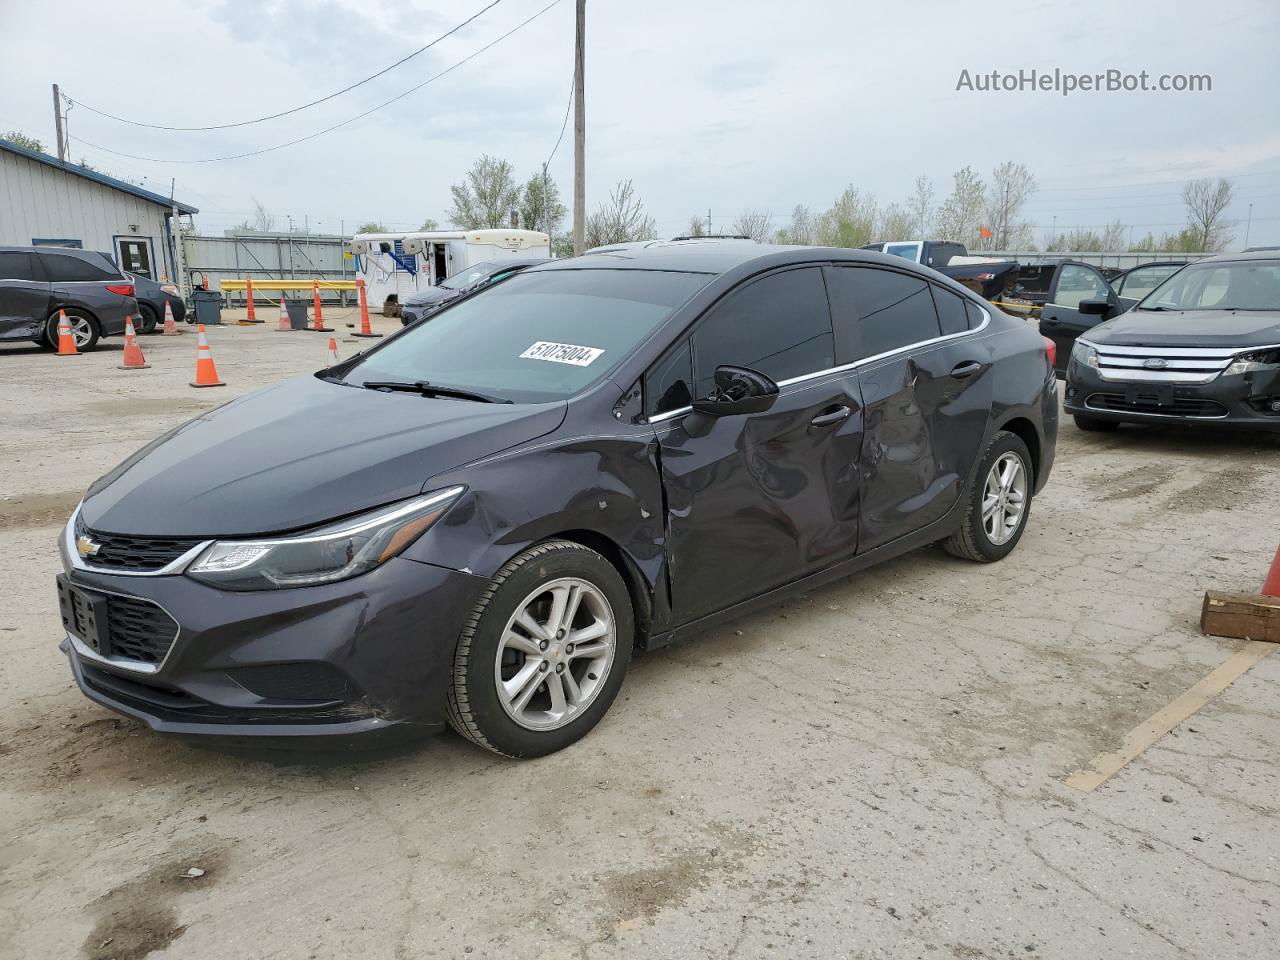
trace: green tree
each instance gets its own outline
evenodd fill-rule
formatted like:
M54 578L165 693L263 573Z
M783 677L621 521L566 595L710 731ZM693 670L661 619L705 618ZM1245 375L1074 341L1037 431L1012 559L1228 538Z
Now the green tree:
M818 245L856 248L875 240L874 233L878 214L876 202L873 196L849 186L828 210L818 216L815 228L815 240Z
M937 239L971 243L977 239L986 197L985 185L980 177L971 168L967 166L953 174L953 190L937 212L935 220Z
M375 221L371 221L360 225L356 228L355 233L386 233L390 232L388 228L380 222Z
M553 235L558 231L566 216L566 208L560 199L558 186L554 180L537 173L530 177L523 189L520 204L521 226L526 229L537 230Z
M437 220L427 217L418 228L420 232L430 232L439 230L440 226Z
M15 144L28 150L41 153L45 152L44 144L39 140L15 129L11 129L3 134L3 139L7 140Z
M816 219L807 206L800 204L793 208L791 223L779 229L775 235L774 242L780 244L809 246L816 242Z
M1215 182L1210 178L1199 178L1188 182L1184 187L1183 198L1187 210L1188 224L1180 236L1189 248L1185 252L1220 251L1233 239L1232 224L1224 219L1226 209L1233 199L1234 187L1231 181L1221 177Z
M454 225L465 230L505 227L509 224L510 213L519 206L519 190L514 182L512 165L507 161L483 155L468 171L465 182L452 185L453 206L447 215Z

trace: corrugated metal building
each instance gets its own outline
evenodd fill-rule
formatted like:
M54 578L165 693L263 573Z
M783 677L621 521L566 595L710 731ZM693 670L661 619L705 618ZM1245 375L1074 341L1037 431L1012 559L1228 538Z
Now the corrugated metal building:
M61 162L55 157L26 149L0 138L0 245L60 245L100 251L112 256L123 270L157 279L164 275L176 278L169 198L74 164ZM179 214L197 214L197 208L177 202Z

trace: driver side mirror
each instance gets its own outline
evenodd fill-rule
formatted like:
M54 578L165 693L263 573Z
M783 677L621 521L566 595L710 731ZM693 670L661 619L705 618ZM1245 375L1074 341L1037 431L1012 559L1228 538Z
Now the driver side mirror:
M727 365L718 366L714 375L715 388L709 397L694 400L691 404L693 411L714 417L759 413L770 409L778 398L779 390L777 383L765 374L750 368Z
M1083 299L1078 303L1077 308L1081 314L1090 315L1103 315L1111 308L1111 304L1109 300L1105 298L1090 298Z

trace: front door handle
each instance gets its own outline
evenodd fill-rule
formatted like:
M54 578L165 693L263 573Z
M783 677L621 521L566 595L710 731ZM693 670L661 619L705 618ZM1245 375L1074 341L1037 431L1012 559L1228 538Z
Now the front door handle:
M812 426L821 427L836 424L846 419L851 415L852 411L848 406L842 405L830 409L814 417L810 422Z
M983 369L983 365L975 361L970 361L959 364L950 371L950 376L956 379L964 379L977 373Z

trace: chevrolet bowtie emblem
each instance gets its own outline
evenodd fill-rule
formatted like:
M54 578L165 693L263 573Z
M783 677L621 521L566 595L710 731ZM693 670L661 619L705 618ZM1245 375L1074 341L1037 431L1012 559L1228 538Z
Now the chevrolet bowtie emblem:
M95 542L87 536L81 534L76 541L76 548L79 555L83 560L96 555L101 548L101 545Z

